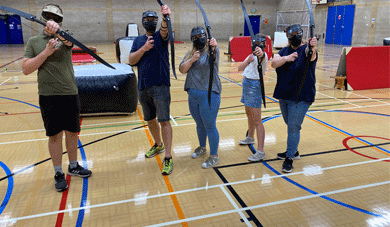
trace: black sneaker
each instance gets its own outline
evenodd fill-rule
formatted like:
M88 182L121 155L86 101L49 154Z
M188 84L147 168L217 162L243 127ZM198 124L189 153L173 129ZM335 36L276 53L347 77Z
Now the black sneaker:
M65 175L63 173L57 172L55 176L54 175L55 183L55 189L59 192L66 191L68 187L67 183L65 179Z
M69 175L76 176L84 178L86 178L90 176L91 176L92 172L92 171L85 169L77 163L77 166L76 167L71 169L69 165L68 169L68 173L67 174Z
M293 167L292 163L293 165L293 160L291 158L287 157L284 162L282 166L282 172L288 173L292 172Z
M277 153L277 158L281 159L285 159L286 157L287 151L283 153ZM294 160L299 160L300 158L299 151L296 151L294 155L293 161Z

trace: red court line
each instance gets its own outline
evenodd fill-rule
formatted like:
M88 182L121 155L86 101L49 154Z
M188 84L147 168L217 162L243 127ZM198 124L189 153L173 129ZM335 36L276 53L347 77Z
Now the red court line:
M66 180L68 184L68 188L67 190L63 192L61 201L60 205L59 210L64 210L66 205L67 198L71 180L71 175L67 175ZM61 227L62 225L64 214L65 213L60 213L57 215L57 219L55 227Z
M381 139L385 140L390 141L390 139L381 137L371 136L352 136L344 139L342 143L347 149L359 155L370 159L377 160L378 158L373 157L366 155L365 155L354 150L348 146L347 141L351 139L354 139L362 137L371 138ZM390 162L390 160L384 160L382 161L389 162ZM385 153L383 154L390 155L386 153ZM379 151L383 153L383 151L380 151L379 149Z
M20 58L14 60L1 66L0 67L1 68L2 68L10 64L23 58L24 57L20 57Z
M67 175L66 180L68 185L68 189L65 191L63 193L59 209L60 211L65 209L66 201L67 201L68 193L70 186L71 179L71 175ZM64 213L60 213L57 215L57 219L55 227L61 227L63 222ZM82 124L82 118L80 118L80 127ZM80 133L79 131L78 136Z

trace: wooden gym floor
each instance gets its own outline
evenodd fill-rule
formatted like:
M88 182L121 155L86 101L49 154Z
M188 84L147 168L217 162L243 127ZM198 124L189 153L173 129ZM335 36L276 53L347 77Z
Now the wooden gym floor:
M342 47L320 45L320 53L316 71L317 81L316 101L311 107L303 123L299 148L301 159L294 161L294 171L289 174L281 174L282 160L276 160L276 153L286 151L287 128L281 117L278 103L272 96L276 81L276 74L269 63L265 77L267 108L263 110L262 116L266 132L265 144L266 160L261 163L250 163L247 159L252 153L248 147L239 145L238 140L244 138L247 128L247 120L241 100L241 75L236 71L239 63L227 62L227 41L220 41L220 77L223 85L222 100L217 122L220 138L219 150L220 162L214 169L202 169L201 164L208 156L193 160L190 155L198 145L195 124L189 113L187 95L183 90L185 75L178 74L178 79L171 78L173 145L174 170L170 176L161 176L160 169L164 154L148 159L143 156L153 143L147 128L133 129L143 125L141 106L135 113L128 115L83 117L80 138L80 148L79 162L93 171L93 175L88 179L70 178L69 191L62 193L55 192L53 179L54 173L47 147L47 142L38 106L37 83L36 72L25 77L21 71L21 60L24 50L23 46L0 46L0 111L0 194L2 202L0 209L0 226L207 226L390 226L390 111L390 89L347 91L334 89L334 79ZM96 47L101 57L111 63L116 63L114 44L96 44L87 45ZM175 44L177 69L182 58L190 47L190 42ZM63 170L67 168L68 158L63 156Z

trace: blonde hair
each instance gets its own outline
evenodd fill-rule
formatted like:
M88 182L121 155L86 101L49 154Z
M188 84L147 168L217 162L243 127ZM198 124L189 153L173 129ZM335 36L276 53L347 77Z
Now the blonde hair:
M188 55L185 57L184 61L186 61L193 57L194 53L197 51L195 47L193 45L192 48ZM201 53L199 54L202 54L206 51L208 51L208 44L207 42L203 50L199 52Z

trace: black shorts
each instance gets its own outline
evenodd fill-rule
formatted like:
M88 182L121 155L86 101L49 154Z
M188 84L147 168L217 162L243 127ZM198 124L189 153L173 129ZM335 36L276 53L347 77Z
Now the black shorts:
M149 87L139 92L139 100L142 107L145 121L149 121L155 119L157 115L158 122L162 122L169 121L170 117L170 104L171 100L170 91L170 87L166 85L159 85L157 86Z
M39 95L39 103L42 117L47 136L53 136L59 133L64 130L71 132L76 133L80 132L80 103L78 95L59 95L47 96Z

